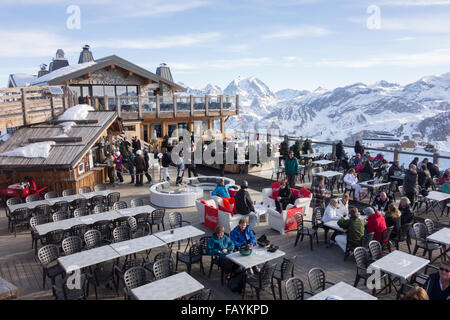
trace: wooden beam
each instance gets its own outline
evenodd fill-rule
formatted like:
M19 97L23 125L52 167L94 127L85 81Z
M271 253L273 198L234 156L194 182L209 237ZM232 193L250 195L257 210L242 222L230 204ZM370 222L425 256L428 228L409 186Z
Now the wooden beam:
M61 142L80 142L82 141L82 137L63 137L55 138L57 137L48 138L42 137L44 138L30 138L27 140L31 143L40 142L50 141Z

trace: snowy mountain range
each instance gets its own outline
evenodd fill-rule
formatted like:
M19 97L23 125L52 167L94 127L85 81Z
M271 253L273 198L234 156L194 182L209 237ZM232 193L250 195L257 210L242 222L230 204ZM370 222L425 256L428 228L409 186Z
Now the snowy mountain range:
M311 92L305 90L287 89L274 92L262 81L256 77L234 79L222 92L220 87L210 84L203 89L193 89L188 87L186 94L200 95L211 94L240 95L240 115L229 119L226 124L226 130L239 130L263 132L270 128L279 129L281 134L308 137L322 141L333 141L340 138L347 143L351 143L376 131L385 131L393 133L400 137L410 136L414 133L420 133L425 141L444 144L450 140L450 73L440 75L424 77L413 83L403 86L385 81L380 81L371 85L360 83L329 90L320 87Z

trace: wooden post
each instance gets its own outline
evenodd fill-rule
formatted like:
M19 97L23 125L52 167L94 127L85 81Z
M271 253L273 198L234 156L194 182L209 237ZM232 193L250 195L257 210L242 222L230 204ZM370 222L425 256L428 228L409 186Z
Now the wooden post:
M218 97L220 100L220 116L224 115L223 114L223 95L221 95Z
M99 110L99 102L98 97L94 97L96 98L93 97L94 100L94 108L95 110Z
M138 99L138 119L142 119L142 96L139 96Z
M239 97L240 96L236 95L236 114L239 115Z
M27 105L26 98L26 91L23 87L21 90L22 100L22 105L23 121L23 125L25 126L29 124L28 115Z
M56 118L55 117L54 102L53 97L54 96L50 95L50 99L51 113L52 119Z
M224 124L225 122L223 117L221 117L220 122L220 129L223 136L225 132L224 128Z
M208 116L209 116L209 102L208 95L205 95L205 115Z
M194 116L194 99L192 95L190 95L190 117L193 118Z
M119 117L121 117L121 109L120 100L120 96L116 96L117 106L117 112Z
M108 96L104 96L105 110L108 111L109 109L109 100Z
M176 97L177 96L173 95L173 110L174 118L178 117L177 116L177 104Z
M399 159L399 150L397 146L394 150L394 161L398 161Z
M156 118L158 119L160 115L160 95L158 95L160 94L156 95Z
M336 160L336 142L333 142L332 145L332 159L335 160Z
M437 152L436 151L433 155L433 164L437 166L438 168L439 166L439 153Z

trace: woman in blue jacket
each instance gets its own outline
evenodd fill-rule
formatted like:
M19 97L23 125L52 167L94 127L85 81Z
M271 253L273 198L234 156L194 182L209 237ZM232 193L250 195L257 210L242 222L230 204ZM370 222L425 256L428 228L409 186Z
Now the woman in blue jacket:
M230 260L226 259L226 255L233 252L234 248L233 241L226 235L224 231L225 231L223 226L218 225L215 230L215 233L210 237L208 241L206 250L206 254L210 255L214 255L218 256L219 260L219 266L223 268L226 280L228 280L233 269L233 264Z

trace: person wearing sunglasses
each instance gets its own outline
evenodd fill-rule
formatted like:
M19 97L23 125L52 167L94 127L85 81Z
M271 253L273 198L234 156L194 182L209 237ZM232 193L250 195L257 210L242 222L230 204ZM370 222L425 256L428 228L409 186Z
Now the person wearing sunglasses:
M440 264L439 271L435 273L430 275L429 279L426 286L426 290L431 301L432 300L450 300L450 261L445 261Z

